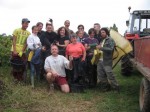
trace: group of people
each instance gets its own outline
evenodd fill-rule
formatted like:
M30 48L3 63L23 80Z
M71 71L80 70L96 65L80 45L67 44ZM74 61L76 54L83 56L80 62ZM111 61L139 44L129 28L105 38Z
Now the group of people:
M26 30L30 22L27 18L22 18L22 28L16 29L13 33L13 43L11 51L12 51L12 60L18 59L23 61L25 64L20 71L13 69L13 74L14 78L20 81L25 80L25 76L27 69L26 64L30 65L30 72L31 84L34 89L34 81L36 76L38 81L44 78L47 80L49 86L49 90L52 91L54 90L54 84L59 86L63 92L67 93L71 91L70 86L72 84L79 84L83 85L87 87L95 87L98 85L103 90L114 90L119 91L119 86L116 80L112 70L113 56L113 52L115 47L115 43L113 39L109 35L109 30L106 28L101 28L99 23L95 23L93 27L89 29L88 34L84 31L84 25L78 25L77 29L79 31L75 32L69 28L70 24L69 20L64 21L64 26L60 27L57 31L54 31L54 28L52 20L46 23L46 31L42 30L43 26L43 22L39 22L34 26L32 28L32 33ZM98 50L100 52L100 56L97 63L92 63L91 61L94 55L94 50Z

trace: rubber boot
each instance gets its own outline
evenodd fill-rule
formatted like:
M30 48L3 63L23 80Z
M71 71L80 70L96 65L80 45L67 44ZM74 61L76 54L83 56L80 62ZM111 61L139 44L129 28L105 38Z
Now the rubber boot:
M33 89L34 87L34 76L31 76L31 85Z

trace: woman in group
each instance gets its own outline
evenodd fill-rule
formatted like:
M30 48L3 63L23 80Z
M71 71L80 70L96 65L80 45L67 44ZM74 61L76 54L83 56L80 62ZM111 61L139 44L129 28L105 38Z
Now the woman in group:
M58 35L56 43L57 47L58 45L59 50L59 54L65 56L65 51L66 47L69 43L68 31L67 31L65 27L60 27L58 30Z
M67 47L66 50L66 57L69 58L67 57L72 56L73 58L73 74L71 78L71 82L74 83L78 83L79 85L79 82L83 81L84 70L84 66L83 65L85 61L86 56L86 52L85 47L81 44L83 43L77 42L77 38L76 34L73 34L70 36L71 42Z
M30 51L29 55L28 60L30 63L30 68L31 72L30 70L31 80L31 84L34 89L34 78L35 72L37 77L38 77L38 82L40 79L40 66L41 62L40 64L41 60L40 62L41 56L40 58L41 52L41 43L39 37L37 35L38 31L38 27L37 26L33 26L32 29L32 34L28 36L30 37L27 38L27 44Z
M95 37L94 39L95 33L95 32L94 28L90 28L92 29L88 29L90 30L88 31L89 37L84 40L84 44L86 49L87 57L86 56L87 60L87 72L89 80L89 86L91 87L95 87L97 83L97 78L96 65L92 65L91 60L93 56L94 52L94 50L99 43L97 39Z

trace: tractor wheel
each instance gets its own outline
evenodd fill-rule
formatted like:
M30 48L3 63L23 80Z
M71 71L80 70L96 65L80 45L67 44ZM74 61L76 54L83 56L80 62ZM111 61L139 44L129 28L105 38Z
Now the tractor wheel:
M121 63L121 74L125 76L130 76L133 70L133 65L130 60L130 56L128 55L126 55L122 58Z
M140 109L141 112L150 112L150 81L149 81L145 78L143 78L140 86L140 95L139 99Z

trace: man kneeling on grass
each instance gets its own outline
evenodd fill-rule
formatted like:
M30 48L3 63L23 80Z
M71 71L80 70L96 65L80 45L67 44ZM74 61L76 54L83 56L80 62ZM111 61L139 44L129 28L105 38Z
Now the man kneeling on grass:
M46 78L49 84L50 88L50 92L54 90L54 86L53 84L55 81L57 85L58 84L63 92L68 93L70 91L68 83L67 84L66 77L65 68L68 69L72 69L72 62L73 58L71 57L69 57L69 60L71 61L66 60L68 59L63 56L58 54L59 50L58 52L58 47L56 45L52 45L51 48L51 53L52 55L47 57L45 61L45 63L44 67L47 73L46 76Z

